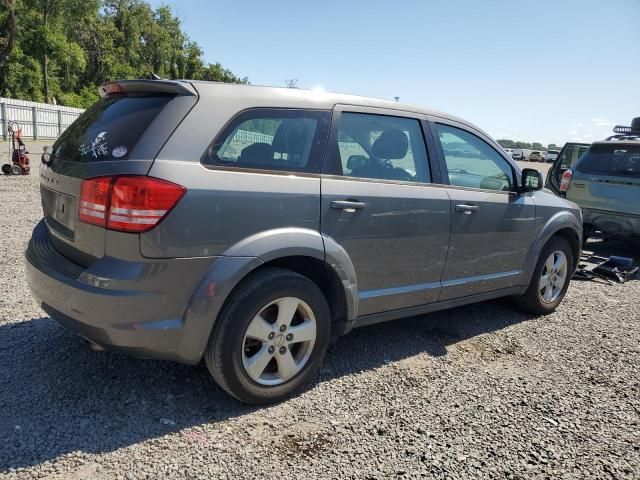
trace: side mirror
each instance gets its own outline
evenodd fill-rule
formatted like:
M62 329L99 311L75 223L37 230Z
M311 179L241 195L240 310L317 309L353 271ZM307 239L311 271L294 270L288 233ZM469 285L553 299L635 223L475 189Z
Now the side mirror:
M532 191L537 191L543 189L543 181L542 174L537 170L529 168L522 169L522 180L521 185L519 191L521 193Z

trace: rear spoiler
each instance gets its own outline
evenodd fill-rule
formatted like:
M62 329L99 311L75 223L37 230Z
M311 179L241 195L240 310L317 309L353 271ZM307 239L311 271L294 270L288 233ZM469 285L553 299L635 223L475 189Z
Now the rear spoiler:
M158 80L120 80L118 81L110 82L98 87L98 91L101 97L115 93L157 93L179 95L196 96L197 92L190 83L180 81Z

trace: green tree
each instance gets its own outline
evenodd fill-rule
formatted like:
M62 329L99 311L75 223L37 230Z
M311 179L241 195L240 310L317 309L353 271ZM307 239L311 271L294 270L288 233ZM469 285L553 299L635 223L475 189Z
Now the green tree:
M2 26L2 31L5 37L0 40L0 69L5 63L7 58L12 51L15 44L16 33L17 29L15 0L2 0L1 4L2 4L5 10L2 14L4 18L1 22Z
M150 78L155 74L163 78L188 78L247 84L249 79L239 77L218 63L205 63L201 48L184 33L180 21L169 7L163 6L154 9L143 0L0 0L0 85L0 95L23 99L50 102L54 98L63 105L87 107L98 98L97 87L106 82L119 79Z

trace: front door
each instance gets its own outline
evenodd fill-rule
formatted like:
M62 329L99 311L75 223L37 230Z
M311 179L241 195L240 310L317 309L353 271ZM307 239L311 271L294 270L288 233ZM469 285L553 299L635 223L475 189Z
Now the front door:
M448 255L442 281L441 301L497 290L517 285L523 270L523 263L532 242L535 224L535 205L529 194L519 195L514 192L517 180L514 168L497 149L481 137L479 132L471 132L462 125L435 122L434 127L449 184L448 192L451 200L451 236Z
M359 316L424 304L437 301L440 290L440 279L444 268L449 237L450 204L446 189L431 185L433 175L425 142L422 119L401 112L391 117L385 110L365 109L346 111L339 108L334 112L334 120L321 182L321 227L323 235L329 237L345 249L355 268L359 293Z

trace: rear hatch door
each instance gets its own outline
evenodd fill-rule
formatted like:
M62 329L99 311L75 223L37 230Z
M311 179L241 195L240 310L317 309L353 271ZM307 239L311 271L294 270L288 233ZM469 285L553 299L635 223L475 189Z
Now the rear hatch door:
M40 171L41 198L44 217L55 247L63 254L80 264L88 265L105 254L105 228L78 221L81 187L83 179L101 176L124 175L146 175L156 155L178 124L197 100L196 92L190 84L180 82L148 81L123 81L101 87L102 97L81 115L58 139L48 153L44 155Z
M610 142L599 144L594 144L580 160L575 167L570 187L567 193L567 198L577 203L581 207L627 214L640 215L640 142Z

